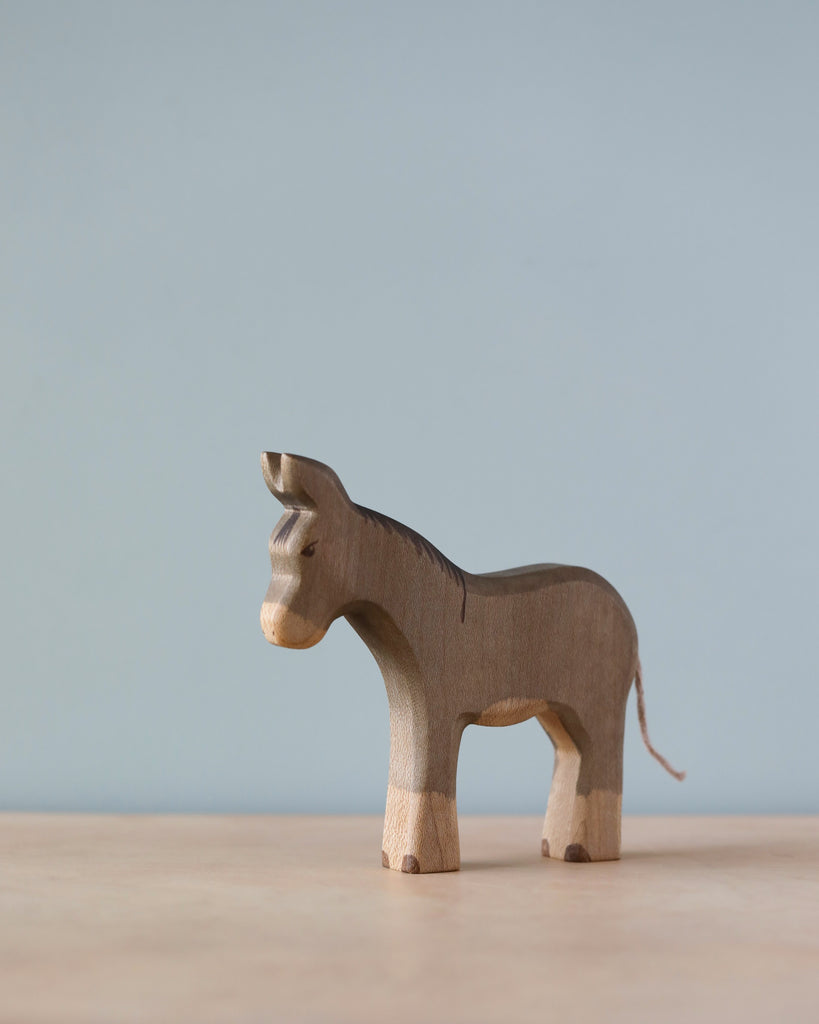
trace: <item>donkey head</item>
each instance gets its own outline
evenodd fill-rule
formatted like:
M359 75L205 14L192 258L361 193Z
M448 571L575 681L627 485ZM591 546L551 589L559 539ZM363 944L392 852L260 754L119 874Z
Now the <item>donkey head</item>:
M350 532L353 506L336 474L322 463L299 456L266 452L260 458L266 485L286 509L270 538L272 577L261 611L261 626L267 640L276 645L292 648L309 648L319 641L350 599L347 586Z

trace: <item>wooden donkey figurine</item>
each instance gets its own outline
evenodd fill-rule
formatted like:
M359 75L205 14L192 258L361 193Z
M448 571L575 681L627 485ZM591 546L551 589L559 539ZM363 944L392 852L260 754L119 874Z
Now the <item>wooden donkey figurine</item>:
M636 680L640 723L647 748L672 774L682 779L650 745L646 729L636 629L625 603L608 582L588 569L547 563L474 576L461 570L419 534L389 517L352 503L336 474L327 466L305 457L267 452L261 456L265 482L285 510L270 539L272 578L261 612L261 627L268 642L290 648L307 648L319 642L335 619L343 615L369 647L383 674L389 699L391 748L382 858L384 866L410 873L458 870L460 863L455 794L457 759L462 732L467 725L506 726L536 717L555 746L555 765L542 839L542 855L574 862L619 859L625 705L632 680Z

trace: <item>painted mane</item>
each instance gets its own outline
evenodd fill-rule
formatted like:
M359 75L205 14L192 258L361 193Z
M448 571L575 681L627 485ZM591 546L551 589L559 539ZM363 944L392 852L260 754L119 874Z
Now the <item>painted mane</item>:
M461 622L465 622L466 596L466 585L464 573L459 567L423 536L404 524L384 514L354 503L354 510L368 521L402 537L410 542L418 554L425 557L443 571L459 585L462 591Z

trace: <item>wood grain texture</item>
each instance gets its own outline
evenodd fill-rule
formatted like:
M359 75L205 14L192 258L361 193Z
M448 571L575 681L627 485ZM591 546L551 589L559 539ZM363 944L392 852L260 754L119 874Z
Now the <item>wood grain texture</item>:
M545 856L582 862L616 859L619 855L624 731L627 696L639 665L636 626L622 598L606 580L588 569L549 563L482 575L467 574L418 533L393 519L353 503L335 473L324 464L299 456L266 452L261 456L265 482L285 510L270 539L272 578L260 615L264 636L275 645L304 649L320 641L334 619L344 616L369 647L382 672L389 697L391 749L382 856L383 865L413 874L458 870L460 862L456 802L456 774L460 740L466 725L507 726L536 716L555 747L555 767L541 844Z
M589 867L540 858L538 817L461 818L462 872L412 877L381 870L378 854L379 817L0 815L0 1024L233 1024L245 1022L300 1024L540 1024L544 1020L617 1024L811 1022L819 1019L819 818L623 818L623 860Z

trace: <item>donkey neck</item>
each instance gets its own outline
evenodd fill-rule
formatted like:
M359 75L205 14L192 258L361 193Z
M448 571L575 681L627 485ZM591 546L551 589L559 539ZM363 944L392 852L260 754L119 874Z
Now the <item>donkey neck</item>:
M458 625L463 622L466 609L466 574L421 535L393 519L360 506L355 506L359 521L357 534L356 599L347 616L378 659L374 646L404 649L399 657L406 664L408 649L418 661L424 646L429 639L422 627L418 612L419 604Z

